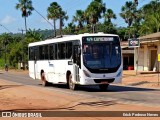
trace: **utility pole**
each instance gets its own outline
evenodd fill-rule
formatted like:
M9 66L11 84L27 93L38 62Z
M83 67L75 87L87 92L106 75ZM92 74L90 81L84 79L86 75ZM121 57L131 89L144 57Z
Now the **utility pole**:
M23 46L24 42L24 31L25 31L27 30L19 29L17 30L20 31L21 31L22 35L22 60L23 70L25 70L25 66L24 55L24 44Z
M24 34L24 30L25 31L27 30L19 29L17 30L22 32L22 38Z
M60 37L62 37L62 15L60 15Z

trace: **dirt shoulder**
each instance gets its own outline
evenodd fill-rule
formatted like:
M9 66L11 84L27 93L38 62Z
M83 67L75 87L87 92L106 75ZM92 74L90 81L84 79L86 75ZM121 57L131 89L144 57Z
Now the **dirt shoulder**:
M145 88L149 88L160 89L160 74L159 76L159 80L158 79L158 73L153 73L151 72L143 74L137 73L136 75L136 71L123 71L122 85L132 86ZM159 83L158 85L158 80L159 82Z

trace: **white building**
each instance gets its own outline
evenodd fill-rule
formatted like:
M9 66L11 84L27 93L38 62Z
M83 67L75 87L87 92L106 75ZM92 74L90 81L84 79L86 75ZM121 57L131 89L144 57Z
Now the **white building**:
M158 63L159 65L158 60L158 54L160 54L160 32L155 33L151 34L144 36L143 36L139 38L140 40L140 47L138 48L134 48L134 69L138 71L158 71Z

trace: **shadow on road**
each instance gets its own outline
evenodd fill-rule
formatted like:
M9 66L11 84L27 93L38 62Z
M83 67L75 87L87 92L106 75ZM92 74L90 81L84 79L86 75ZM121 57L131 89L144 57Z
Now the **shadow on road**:
M94 92L124 92L129 91L127 92L134 91L160 91L160 89L145 88L142 88L130 86L123 86L113 85L109 85L108 90L104 91L101 91L98 86L78 86L78 89L75 91L79 91ZM55 84L49 83L47 87L53 87L57 88L68 89L67 85L61 84Z
M137 91L160 91L159 89L144 88L133 87L127 86L121 86L113 85L109 85L108 90L104 91L101 91L98 86L81 86L80 90L86 91L89 92L125 92L128 91L126 92Z
M23 85L0 85L0 90L5 89L18 87L25 86Z
M58 110L68 110L66 111L71 110L78 110L76 109L83 106L98 107L102 107L111 106L117 104L116 101L111 100L113 101L111 101L107 100L109 101L105 101L99 100L101 101L89 102L79 102L75 104L69 105L69 104L58 106L60 107L54 107L46 108L48 107L44 108L46 107L40 107L40 106L36 108L35 108L31 106L29 107L31 108L24 108L18 109L20 108L5 110L3 110L3 112L6 111L4 112L9 111L27 111L25 110L29 111L33 111L37 110L39 111L44 110L48 110L50 111L55 110L53 111ZM0 111L2 111L1 108Z

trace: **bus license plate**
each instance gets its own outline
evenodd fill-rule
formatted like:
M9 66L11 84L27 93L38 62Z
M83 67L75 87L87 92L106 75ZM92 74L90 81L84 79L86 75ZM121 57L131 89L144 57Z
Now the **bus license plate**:
M106 81L102 82L100 83L102 84L108 84L108 82Z

